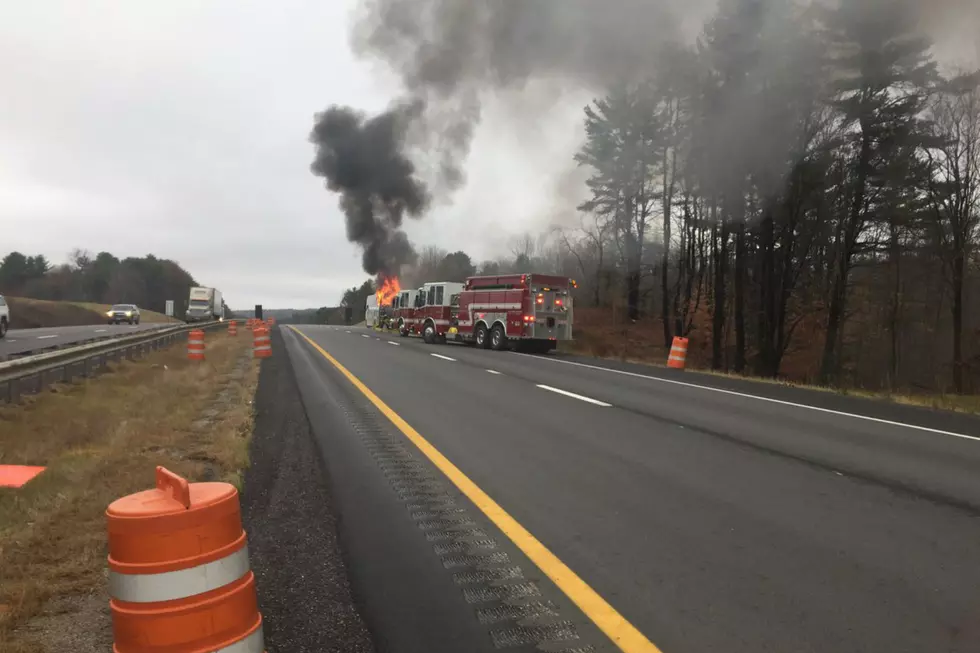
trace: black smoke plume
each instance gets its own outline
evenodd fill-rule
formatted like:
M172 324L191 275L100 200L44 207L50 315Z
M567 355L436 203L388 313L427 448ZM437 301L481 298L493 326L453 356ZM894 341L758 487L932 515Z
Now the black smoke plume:
M407 132L410 122L418 116L419 105L401 104L375 116L369 117L349 107L333 106L316 116L310 140L315 146L315 157L311 167L313 173L324 178L326 187L340 195L340 206L345 215L347 238L363 249L362 266L367 273L385 278L397 275L402 264L414 262L415 251L401 228L405 215L419 218L429 206L430 195L426 186L416 175L415 166L405 153Z

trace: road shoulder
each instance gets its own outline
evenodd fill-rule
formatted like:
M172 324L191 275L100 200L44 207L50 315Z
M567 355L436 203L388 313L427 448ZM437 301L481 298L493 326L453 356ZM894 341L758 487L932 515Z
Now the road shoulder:
M337 521L324 467L316 447L296 383L295 377L278 329L272 335L275 356L262 364L256 400L255 426L249 452L251 465L246 473L242 500L243 518L248 536L252 567L256 575L260 607L265 621L265 642L269 651L367 653L374 650L368 631L353 600L337 533Z

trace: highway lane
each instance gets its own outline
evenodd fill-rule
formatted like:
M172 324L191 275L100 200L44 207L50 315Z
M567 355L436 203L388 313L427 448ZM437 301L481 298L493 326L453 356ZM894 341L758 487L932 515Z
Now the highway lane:
M97 339L121 336L171 326L164 323L142 323L138 325L110 325L106 324L10 330L0 342L0 361L11 355L69 345Z
M529 357L455 347L427 347L414 340L344 328L303 327L303 331L330 352L666 653L705 651L980 651L980 528L974 507L977 491L969 481L980 442L792 406ZM319 356L309 346L300 346L303 356Z
M398 340L404 346L423 348L426 353L450 356L475 367L491 365L499 372L536 384L556 386L662 422L695 429L750 446L925 496L965 506L980 513L980 487L976 475L980 467L980 419L971 415L953 414L868 400L855 400L827 393L748 382L703 385L714 380L710 377L649 368L625 374L614 368L601 368L602 362L483 351L461 346L431 348L415 338ZM820 402L820 409L804 408Z

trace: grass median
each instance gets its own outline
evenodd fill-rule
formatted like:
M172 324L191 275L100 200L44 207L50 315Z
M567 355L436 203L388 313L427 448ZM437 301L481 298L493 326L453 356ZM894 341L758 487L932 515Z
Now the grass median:
M104 510L116 498L154 486L154 467L161 464L193 481L222 480L238 485L248 461L248 441L252 427L252 406L259 366L249 358L252 342L246 331L235 339L217 331L207 334L207 360L202 363L187 362L184 348L178 345L135 362L123 362L108 373L74 385L56 386L19 404L0 408L0 464L47 465L45 472L20 489L0 489L0 650L11 653L106 650L106 637L111 642L105 590L107 544Z

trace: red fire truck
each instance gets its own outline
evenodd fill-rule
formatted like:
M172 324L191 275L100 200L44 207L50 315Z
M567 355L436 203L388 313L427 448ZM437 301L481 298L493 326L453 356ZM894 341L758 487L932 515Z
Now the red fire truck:
M399 333L404 336L411 334L421 335L426 342L430 344L445 340L445 335L449 328L453 306L452 302L460 293L464 284L456 282L428 282L421 288L411 291L403 291L397 298L395 312Z
M576 283L566 277L537 274L514 274L510 275L469 277L463 284L451 282L431 282L416 291L403 291L398 299L395 313L401 335L420 334L428 344L452 341L497 350L509 349L512 345L526 351L542 353L555 349L559 340L572 340L573 306L570 292Z
M403 290L393 299L393 305L392 326L395 327L402 336L406 336L410 333L417 333L416 326L416 312L419 299L424 289L414 289L410 290Z

